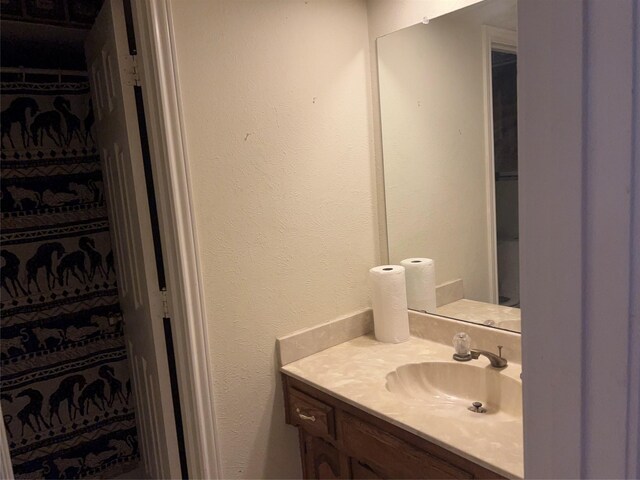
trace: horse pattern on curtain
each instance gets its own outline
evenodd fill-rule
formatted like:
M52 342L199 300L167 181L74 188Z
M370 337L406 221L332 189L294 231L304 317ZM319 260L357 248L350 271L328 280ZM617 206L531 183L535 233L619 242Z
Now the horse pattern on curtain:
M3 416L16 478L92 478L113 476L135 467L139 458L134 410L109 230L99 155L92 132L93 116L88 83L19 83L2 83L1 129L2 149L0 154L2 225L0 240L1 271L0 390Z

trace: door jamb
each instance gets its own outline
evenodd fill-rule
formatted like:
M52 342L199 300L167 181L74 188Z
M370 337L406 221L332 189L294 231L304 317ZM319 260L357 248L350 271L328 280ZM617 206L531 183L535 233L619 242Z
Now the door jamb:
M505 51L516 53L517 49L517 35L515 31L484 25L482 25L484 93L485 139L485 181L488 227L488 247L490 298L491 303L499 304L497 245L495 190L495 173L493 127L493 107L492 84L491 53L493 46Z
M9 480L13 480L14 478L12 463L10 453L7 436L3 423L0 427L0 477ZM0 416L3 416L1 406L0 407Z
M194 219L189 169L173 32L173 23L169 2L165 0L134 0L132 9L138 52L138 65L144 97L158 207L160 230L167 281L168 305L173 324L176 363L181 400L188 469L192 478L221 479L221 472L212 381L202 276Z

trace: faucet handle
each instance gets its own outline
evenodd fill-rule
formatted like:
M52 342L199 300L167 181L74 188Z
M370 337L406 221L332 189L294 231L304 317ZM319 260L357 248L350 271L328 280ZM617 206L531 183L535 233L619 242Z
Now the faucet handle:
M466 361L471 360L471 354L470 350L471 346L471 338L466 332L461 332L454 335L453 340L453 346L455 351L454 355L454 359L461 361Z
M503 347L502 345L498 345L497 347L499 351L499 352L498 356L502 358L502 351Z

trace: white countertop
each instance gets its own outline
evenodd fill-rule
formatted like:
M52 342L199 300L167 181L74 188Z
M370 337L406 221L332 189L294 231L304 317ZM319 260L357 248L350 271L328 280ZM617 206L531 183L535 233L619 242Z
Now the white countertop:
M466 299L461 299L438 307L436 313L440 315L456 319L482 324L487 321L493 321L491 325L498 328L502 328L517 332L521 331L521 313L519 308L510 307L494 304Z
M481 415L459 408L426 406L424 400L402 397L386 389L386 375L403 364L433 361L451 361L452 347L413 336L406 342L398 344L388 344L377 342L370 333L282 366L281 371L341 400L389 422L502 475L513 478L524 478L522 418L516 420L504 415ZM510 365L499 373L519 380L521 365L510 361ZM489 361L483 357L473 362L475 366L489 365Z

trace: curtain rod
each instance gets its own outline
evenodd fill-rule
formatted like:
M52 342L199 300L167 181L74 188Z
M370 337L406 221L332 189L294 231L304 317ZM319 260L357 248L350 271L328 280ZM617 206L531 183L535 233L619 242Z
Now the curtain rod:
M52 75L63 76L81 76L88 77L88 72L86 71L75 70L53 69L27 68L19 67L0 67L0 73L11 73L27 75L30 74Z

